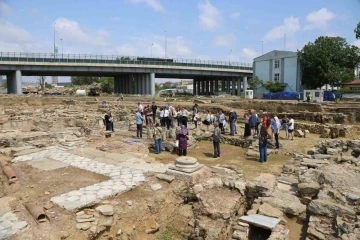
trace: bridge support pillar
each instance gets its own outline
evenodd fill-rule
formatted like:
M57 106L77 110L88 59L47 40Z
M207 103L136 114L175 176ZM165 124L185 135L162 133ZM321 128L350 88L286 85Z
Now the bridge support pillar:
M206 80L206 91L205 95L209 95L209 90L210 80Z
M7 92L10 94L22 94L22 74L20 70L16 70L16 71L8 75L7 76Z
M232 80L232 95L235 96L236 94L236 83L235 78L230 79Z
M210 81L210 95L214 95L214 81L212 78Z
M155 96L155 73L150 73L150 95Z
M245 75L243 78L243 96L245 97L246 96L247 84L247 78Z
M205 91L205 80L203 79L199 80L201 81L201 91L199 95L204 95Z
M114 78L114 92L115 94L119 93L118 78L116 75Z
M201 88L200 84L201 86L200 82L201 83L200 79L195 80L197 81L197 86L196 95L201 95L201 89L200 86Z
M141 75L142 83L142 93L143 95L146 94L146 75L144 74Z
M230 79L232 78L227 78L226 81L226 86L227 84L226 90L227 88L227 93L230 93Z
M127 94L126 87L126 83L124 77L125 76L120 76L118 77L119 79L119 85L121 86L121 90L120 92L122 91L123 94Z
M226 79L222 79L221 82L221 90L222 92L226 92L225 89L226 91L225 80Z
M197 87L196 89L197 84L196 86L197 82L196 79L193 79L193 94L195 97L196 93L196 91Z
M217 94L219 91L219 80L217 79L215 79L215 87L214 92Z
M241 96L241 78L237 78L237 96Z

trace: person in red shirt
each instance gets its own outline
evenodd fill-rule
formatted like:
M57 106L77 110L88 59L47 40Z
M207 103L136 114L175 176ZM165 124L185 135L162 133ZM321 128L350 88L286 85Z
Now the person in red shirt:
M262 125L266 128L268 128L269 127L268 120L269 119L267 114L264 114L263 117L262 121Z

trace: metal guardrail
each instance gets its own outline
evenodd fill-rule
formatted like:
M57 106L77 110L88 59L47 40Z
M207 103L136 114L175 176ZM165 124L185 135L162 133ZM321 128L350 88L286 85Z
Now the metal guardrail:
M144 57L146 60L137 60L143 58L143 57L109 55L74 54L57 54L55 57L54 54L44 53L27 53L5 52L0 52L0 61L27 62L38 62L61 63L92 63L115 64L129 64L163 66L184 66L188 67L211 68L231 69L246 70L253 70L252 64L248 63L231 62L219 61L213 61L193 59L183 59L175 58L177 59L152 58Z

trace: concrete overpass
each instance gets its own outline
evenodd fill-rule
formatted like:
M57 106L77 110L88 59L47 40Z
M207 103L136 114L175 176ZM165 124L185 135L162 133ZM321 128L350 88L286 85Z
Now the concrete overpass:
M170 78L193 79L194 91L194 95L205 95L220 91L225 92L232 92L234 96L237 89L247 89L247 78L252 76L252 65L234 62L209 61L189 59L167 59L135 57L129 57L97 55L71 54L57 55L41 53L8 53L0 52L0 75L6 75L7 79L8 93L17 94L22 94L22 76L109 76L114 77L114 92L126 94L155 94L155 78Z

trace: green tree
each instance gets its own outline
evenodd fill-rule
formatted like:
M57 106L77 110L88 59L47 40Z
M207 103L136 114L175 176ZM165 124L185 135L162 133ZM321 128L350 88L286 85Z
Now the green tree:
M112 77L101 77L99 81L100 83L100 88L102 92L108 93L112 93L114 90L114 78Z
M250 89L255 90L256 90L258 86L262 86L263 85L263 81L261 80L256 76L254 77L249 79L248 81L248 85Z
M357 25L357 26L354 31L356 35L355 34L356 38L356 39L360 39L360 21Z
M46 82L45 83L45 88L52 89L54 87L52 85Z
M283 92L285 89L287 87L279 82L268 81L264 83L263 86L266 89L270 92L273 93L279 92Z
M71 83L74 85L91 85L91 84L100 82L100 78L99 77L83 76L72 76L71 79Z
M341 86L343 83L354 80L354 68L360 61L360 51L358 47L347 44L346 39L339 37L326 37L322 36L317 38L314 43L309 43L300 51L298 51L298 56L300 64L302 76L302 84L308 88L312 88L314 89L322 86L328 84L332 86Z

